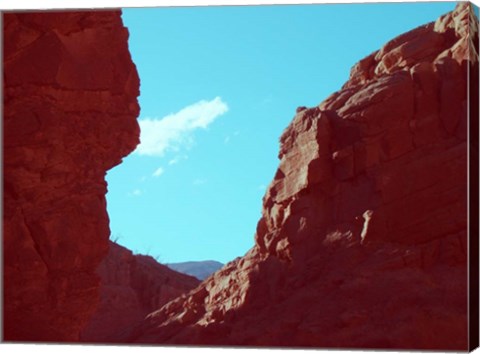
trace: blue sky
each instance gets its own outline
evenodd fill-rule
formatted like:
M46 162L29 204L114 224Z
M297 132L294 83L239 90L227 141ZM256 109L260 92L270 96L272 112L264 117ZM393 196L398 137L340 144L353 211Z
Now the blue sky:
M113 238L135 252L156 256L162 262L173 262L210 259L226 262L244 254L252 246L256 224L261 214L262 198L278 165L278 138L292 119L298 106L315 106L343 85L353 64L399 34L431 21L454 8L454 3L441 2L437 3L355 4L271 6L152 8L132 8L123 10L123 20L130 32L129 47L141 78L140 113L141 145L118 166L109 171L107 200Z

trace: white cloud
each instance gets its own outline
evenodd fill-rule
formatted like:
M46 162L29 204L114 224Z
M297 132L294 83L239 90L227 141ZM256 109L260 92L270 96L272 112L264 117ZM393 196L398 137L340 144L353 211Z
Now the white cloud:
M224 142L226 144L228 144L232 139L232 135L234 136L233 137L236 137L240 135L240 131L236 130L238 131L234 131L233 134L231 134L226 136L225 135Z
M176 158L170 160L168 163L169 165L173 165L178 163L180 160L178 157L174 157Z
M184 160L188 159L188 156L186 155L182 155L184 156L177 156L169 161L168 164L168 165L172 165L177 164L182 160Z
M157 177L161 176L164 172L164 169L162 167L158 167L160 168L156 169L152 175L153 177Z
M141 195L142 193L143 192L139 189L136 189L129 193L130 196L137 197Z
M228 105L219 97L209 101L203 100L184 108L178 112L169 115L160 119L155 119L147 118L139 120L141 132L140 137L141 142L137 147L136 152L141 155L154 156L163 156L167 150L178 151L182 145L190 145L193 141L192 134L194 130L201 129L205 129L219 117L228 111Z

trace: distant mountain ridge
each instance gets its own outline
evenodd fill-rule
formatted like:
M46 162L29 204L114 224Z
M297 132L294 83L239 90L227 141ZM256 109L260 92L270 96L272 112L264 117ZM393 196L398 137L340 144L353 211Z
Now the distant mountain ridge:
M221 268L224 264L220 262L211 260L205 261L192 261L186 262L172 263L166 264L169 268L182 273L193 276L200 280L203 280L216 271Z

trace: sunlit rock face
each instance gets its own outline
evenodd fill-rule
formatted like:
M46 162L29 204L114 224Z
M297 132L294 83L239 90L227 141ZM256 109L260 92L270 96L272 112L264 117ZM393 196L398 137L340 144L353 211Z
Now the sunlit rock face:
M254 247L243 257L229 263L188 294L169 303L126 332L119 333L117 340L141 343L269 346L467 350L467 76L469 67L478 76L477 23L468 3L460 3L453 12L394 39L353 67L349 81L317 107L309 108L301 107L281 138L279 168L263 199L263 215L256 230Z
M81 341L86 342L108 342L113 334L136 322L141 321L146 315L162 306L171 300L192 289L200 283L198 279L172 270L166 266L158 263L152 256L134 255L130 250L110 241L109 250L107 256L100 265L97 272L101 279L100 294L100 302L94 314L81 334Z
M3 207L3 260L4 282L3 286L4 339L8 341L77 341L82 328L97 306L99 281L95 271L108 249L109 225L105 197L107 186L105 180L106 171L119 163L139 143L139 128L136 120L139 110L137 99L139 92L139 79L128 49L128 30L123 27L120 11L89 11L85 12L28 12L3 14L3 76L4 80L3 167L4 184Z

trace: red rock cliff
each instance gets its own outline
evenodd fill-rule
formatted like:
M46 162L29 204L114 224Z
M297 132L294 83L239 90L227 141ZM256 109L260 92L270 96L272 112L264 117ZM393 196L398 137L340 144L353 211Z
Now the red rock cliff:
M280 166L263 200L263 216L259 222L255 236L256 244L244 257L234 260L189 293L149 315L143 323L119 335L124 341L146 343L277 346L357 347L371 348L467 350L467 68L478 74L477 23L468 3L460 3L453 12L394 39L353 67L349 81L317 107L308 109L300 108L292 122L281 137Z
M120 163L122 158L132 151L139 141L139 128L136 120L139 110L137 99L139 92L139 79L127 46L128 30L123 27L120 11L3 13L4 143L4 207L3 224L4 286L3 291L4 307L4 339L8 341L76 341L82 328L97 306L99 281L95 271L108 249L109 225L105 197L107 185L104 178L107 170Z
M111 241L108 254L102 262L97 271L101 279L100 294L100 304L81 335L81 340L85 342L108 342L113 334L143 319L146 315L162 306L171 300L192 289L200 283L198 279L175 271L157 262L151 256L133 255L131 251Z

